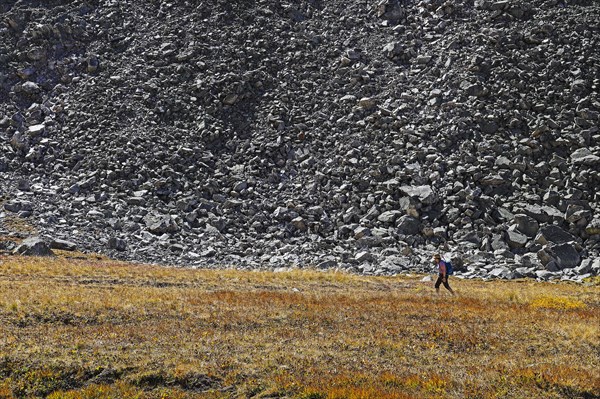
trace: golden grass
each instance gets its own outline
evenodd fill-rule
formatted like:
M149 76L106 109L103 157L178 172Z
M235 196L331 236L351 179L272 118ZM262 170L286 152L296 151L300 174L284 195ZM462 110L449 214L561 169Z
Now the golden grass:
M99 257L61 254L55 259L0 257L0 398L48 397L52 399L96 398L331 398L588 398L600 396L599 328L600 304L598 285L579 285L564 283L451 281L459 296L435 295L430 283L421 282L421 277L365 277L340 273L297 270L283 273L197 270L126 264Z

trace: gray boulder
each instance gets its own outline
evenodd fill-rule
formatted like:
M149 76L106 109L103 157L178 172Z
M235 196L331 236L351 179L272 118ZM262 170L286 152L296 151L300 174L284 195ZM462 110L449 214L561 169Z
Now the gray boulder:
M480 235L475 231L470 231L468 232L464 232L464 235L463 235L459 238L460 242L465 243L469 243L474 244L477 246L481 245L482 240L481 239Z
M354 239L358 240L368 236L371 236L372 234L371 230L369 228L361 226L358 227L353 230L354 235Z
M591 269L591 272L596 275L599 275L600 273L600 258L598 258L592 261Z
M175 221L170 215L162 216L154 216L148 215L143 219L149 232L157 235L173 233L179 231L179 227Z
M545 281L547 281L553 278L555 275L552 271L546 270L539 270L535 272L535 274L538 280Z
M31 212L33 209L33 205L30 201L22 200L13 200L4 204L4 207L7 211L15 213L23 212L23 211L27 212Z
M386 257L380 264L381 268L388 271L392 273L398 273L403 270L407 270L410 266L407 260L407 258L395 255L391 255Z
M77 248L77 244L74 243L70 241L59 239L52 239L50 242L50 248L53 249L69 251L75 251Z
M408 235L414 235L419 234L421 228L421 224L419 220L411 216L405 215L400 218L397 223L398 231L399 234Z
M513 223L515 224L517 230L522 233L529 237L535 237L538 232L539 228L539 223L533 218L527 215L523 214L516 214L513 219Z
M565 220L570 223L582 223L587 224L587 221L591 219L592 214L590 210L584 208L584 206L575 204L569 204L565 212Z
M564 213L552 206L542 205L543 206L535 205L525 205L518 209L518 213L522 213L528 215L536 220L541 223L549 223L556 222L564 220Z
M392 210L384 212L377 217L377 220L383 223L392 224L396 221L397 218L403 215L404 214L400 211L396 210Z
M127 246L127 244L125 240L115 237L111 237L113 238L110 238L107 244L107 245L109 249L113 249L121 252L126 250Z
M14 251L14 253L24 256L54 256L54 254L46 242L39 237L32 237L23 241Z
M355 254L355 259L356 261L361 263L366 262L371 262L375 260L375 256L369 252L367 251L361 251Z
M531 278L536 276L535 273L536 269L535 268L525 267L519 267L514 270L515 276L517 278Z
M295 229L299 230L300 231L306 231L307 227L307 225L305 219L299 216L293 219L292 219L291 223Z
M510 248L514 249L517 248L522 248L526 245L528 240L527 236L516 231L512 231L510 229L507 233L506 237L506 241Z
M377 4L376 9L376 14L378 18L392 22L397 22L405 17L405 12L399 0L382 0Z
M514 272L509 269L505 267L496 267L490 271L489 275L496 278L508 279L509 280L513 279L517 276Z
M592 265L593 267L593 260L591 259L584 259L579 266L575 268L575 272L579 275L583 275L589 273L593 271Z
M550 243L559 244L571 242L578 241L577 237L559 227L554 225L546 226L541 228L535 240L538 243L542 245L546 245Z
M563 244L556 245L551 248L551 252L555 258L558 264L562 269L567 268L573 268L579 266L581 260L581 256L579 252L576 247L570 244Z
M405 186L400 186L400 191L406 195L416 199L420 202L427 205L434 204L438 199L433 190L431 186L427 185L413 186Z
M491 243L491 247L494 251L498 250L507 249L509 248L507 243L506 243L504 238L502 234L495 234L492 236Z
M597 165L600 161L600 157L594 154L590 149L586 148L579 148L571 154L571 159L574 165Z
M550 262L546 263L546 269L548 269L548 264L554 262L557 268L561 270L567 268L573 268L578 266L581 262L581 257L579 253L573 245L566 243L561 244L549 245L545 247L543 251L547 254L546 261L549 256Z
M397 42L390 42L385 45L382 50L385 56L393 60L400 58L404 55L404 47L401 43Z

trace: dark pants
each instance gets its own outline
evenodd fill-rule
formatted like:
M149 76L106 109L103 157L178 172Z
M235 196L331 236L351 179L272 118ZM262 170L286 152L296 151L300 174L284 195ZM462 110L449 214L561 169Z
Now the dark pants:
M435 284L435 288L436 290L439 289L440 285L443 284L446 289L450 291L452 291L448 283L448 278L446 277L445 279L443 275L439 275L437 280Z

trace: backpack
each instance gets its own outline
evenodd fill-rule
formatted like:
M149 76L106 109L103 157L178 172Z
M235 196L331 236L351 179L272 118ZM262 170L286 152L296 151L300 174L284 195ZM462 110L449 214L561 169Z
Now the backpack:
M445 261L446 269L446 275L452 275L454 272L453 267L450 261Z

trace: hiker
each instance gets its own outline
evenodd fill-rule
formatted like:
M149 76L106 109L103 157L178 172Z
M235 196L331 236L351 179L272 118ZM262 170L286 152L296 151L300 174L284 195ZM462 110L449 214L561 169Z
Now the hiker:
M434 262L438 267L438 278L435 284L435 289L439 294L439 288L442 283L448 291L454 295L454 292L448 283L449 271L447 267L447 262L441 259L440 254L436 253L433 257Z

